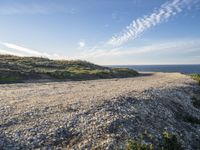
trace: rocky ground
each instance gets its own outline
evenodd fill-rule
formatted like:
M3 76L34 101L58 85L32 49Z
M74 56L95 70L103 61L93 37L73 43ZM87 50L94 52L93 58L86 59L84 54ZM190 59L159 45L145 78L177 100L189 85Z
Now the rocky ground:
M193 106L192 99L199 96L200 90L196 82L188 76L177 73L150 73L143 76L132 78L83 81L37 83L5 84L0 84L0 149L56 149L126 149L127 139L141 139L141 142L146 144L151 143L155 149L158 148L159 142L162 141L162 133L165 132L176 134L180 142L183 149L198 149L200 145L200 109Z

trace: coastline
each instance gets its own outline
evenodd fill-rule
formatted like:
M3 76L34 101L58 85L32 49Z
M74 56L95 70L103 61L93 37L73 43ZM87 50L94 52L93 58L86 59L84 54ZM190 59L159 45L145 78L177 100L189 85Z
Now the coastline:
M168 64L164 64L166 65L115 65L111 66L113 65L108 65L108 67L113 67L113 68L117 67L133 69L139 72L143 71L148 72L148 71L157 72L164 72L168 73L172 72L170 73L177 72L187 74L191 74L195 73L200 74L200 64L170 64L172 65Z

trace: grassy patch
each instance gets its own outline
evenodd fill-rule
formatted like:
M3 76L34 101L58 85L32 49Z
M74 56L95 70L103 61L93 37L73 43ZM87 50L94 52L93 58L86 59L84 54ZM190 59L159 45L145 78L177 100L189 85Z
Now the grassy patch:
M8 83L15 82L19 81L19 78L14 76L0 76L0 83Z
M199 86L200 84L200 74L192 74L191 77L198 82Z
M163 131L163 139L160 145L161 149L166 150L181 150L183 149L180 142L179 141L176 135L165 131L164 133Z
M31 79L31 80L38 79L50 79L71 80L84 80L99 79L116 78L133 77L139 75L137 72L131 69L121 68L112 68L96 65L86 61L76 60L71 61L65 60L51 60L46 58L34 57L20 57L9 55L0 55L0 71L1 69L0 74L1 79L0 80L4 82L15 82L19 79L12 77L12 72L15 72L22 81L24 80ZM6 70L6 72L4 71L2 70Z
M154 148L152 144L141 143L143 142L136 140L128 140L126 146L126 150L154 150Z
M159 143L152 145L154 144L151 144L145 143L143 139L137 140L128 140L126 144L126 148L124 149L129 150L157 150L155 149L164 150L181 150L183 149L180 142L179 141L176 135L172 133L166 132L167 131L163 132L162 137L162 138Z
M113 75L119 76L122 77L129 77L139 75L136 71L126 68L113 68L111 71Z
M71 78L71 74L72 75L70 72L66 71L54 71L50 72L46 72L46 74L47 74L54 78L58 79L62 79Z

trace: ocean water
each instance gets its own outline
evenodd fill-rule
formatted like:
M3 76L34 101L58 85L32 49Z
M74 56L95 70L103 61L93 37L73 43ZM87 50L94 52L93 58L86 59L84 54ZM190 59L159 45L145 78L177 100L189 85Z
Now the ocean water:
M186 74L199 73L200 75L200 64L196 65L120 65L110 66L113 67L121 67L133 69L137 71L146 72L178 72Z

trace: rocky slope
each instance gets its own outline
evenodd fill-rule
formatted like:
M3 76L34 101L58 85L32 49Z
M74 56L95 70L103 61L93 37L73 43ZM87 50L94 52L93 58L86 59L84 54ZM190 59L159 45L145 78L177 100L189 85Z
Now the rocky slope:
M193 99L198 100L200 93L200 89L196 82L188 76L177 73L152 73L135 78L113 79L86 81L55 82L51 83L0 84L0 145L1 149L32 149L37 148L50 149L58 149L62 148L71 149L134 149L134 144L135 140L139 144L149 146L153 149L159 149L163 147L168 150L170 146L178 147L181 149L198 149L200 145L200 109L193 106Z

